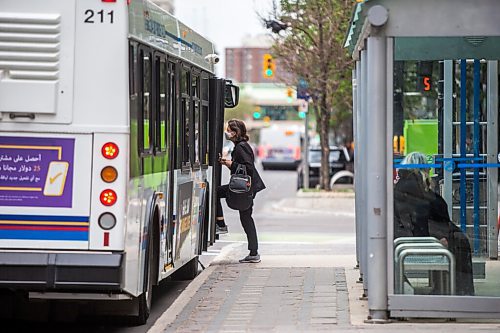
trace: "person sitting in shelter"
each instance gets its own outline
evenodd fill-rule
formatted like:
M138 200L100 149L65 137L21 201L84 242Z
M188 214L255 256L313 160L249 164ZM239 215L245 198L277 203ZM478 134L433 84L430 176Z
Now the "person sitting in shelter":
M455 255L456 267L456 295L474 295L474 290L472 268L471 247L466 235L452 222L449 216L447 203L439 194L432 190L430 184L429 168L417 167L415 168L402 168L398 170L399 179L394 188L394 237L421 237L430 236L436 238ZM413 164L418 165L427 164L427 159L424 154L417 152L412 152L405 157L401 164ZM434 289L432 293L439 293Z

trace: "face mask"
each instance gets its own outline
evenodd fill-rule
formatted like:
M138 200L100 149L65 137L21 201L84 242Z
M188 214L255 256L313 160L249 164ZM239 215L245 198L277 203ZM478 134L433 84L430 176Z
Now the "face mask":
M234 133L230 132L226 132L228 131L224 132L225 137L227 140L231 140L234 136Z

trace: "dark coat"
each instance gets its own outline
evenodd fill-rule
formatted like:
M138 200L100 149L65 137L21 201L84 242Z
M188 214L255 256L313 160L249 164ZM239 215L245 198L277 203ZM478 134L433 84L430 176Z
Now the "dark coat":
M251 190L254 194L266 188L266 187L259 174L255 167L255 159L252 147L245 141L241 141L236 143L234 148L231 154L232 157L231 174L235 173L239 165L243 165L246 167L247 173L251 178L252 181Z
M399 170L400 178L394 189L394 237L415 236L413 237L430 236L440 239L445 238L448 242L448 249L454 254L456 263L456 294L461 295L474 295L474 290L472 268L471 247L466 235L451 221L448 212L448 207L445 200L438 194L430 190L426 190L421 176L414 172L406 170Z

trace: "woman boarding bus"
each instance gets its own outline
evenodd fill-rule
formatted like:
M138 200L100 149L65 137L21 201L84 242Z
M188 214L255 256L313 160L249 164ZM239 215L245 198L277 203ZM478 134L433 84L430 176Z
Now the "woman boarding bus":
M0 10L0 48L0 162L0 287L24 293L31 299L50 299L112 301L114 309L122 308L139 323L145 323L150 311L152 286L170 275L176 278L194 278L198 269L198 256L215 238L213 193L220 181L220 166L215 159L221 148L224 105L231 107L237 103L237 88L214 76L213 66L217 59L213 44L149 1L67 0L44 2L33 0L3 0Z

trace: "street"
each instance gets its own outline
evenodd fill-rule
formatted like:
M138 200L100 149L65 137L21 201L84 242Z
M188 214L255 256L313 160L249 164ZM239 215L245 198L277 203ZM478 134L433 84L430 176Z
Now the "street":
M260 252L263 257L267 255L291 255L338 254L355 254L355 229L353 212L354 208L354 199L343 199L338 213L333 218L331 209L306 210L296 212L290 207L283 207L283 203L296 196L296 173L292 171L284 171L273 170L269 171L262 171L262 177L268 188L257 195L255 203L254 219L256 223L260 245ZM226 220L230 231L228 235L221 237L222 242L242 242L246 245L246 238L240 224L237 212L225 208Z

